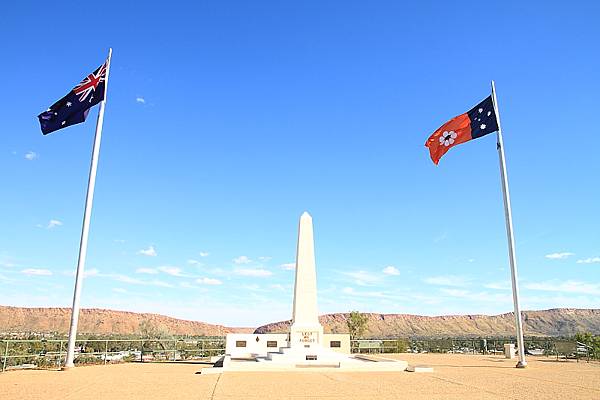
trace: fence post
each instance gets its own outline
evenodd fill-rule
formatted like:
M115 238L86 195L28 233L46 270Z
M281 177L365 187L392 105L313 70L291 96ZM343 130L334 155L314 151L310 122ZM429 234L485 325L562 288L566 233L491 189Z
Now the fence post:
M2 372L4 372L6 368L7 359L8 353L8 348L9 342L7 339L5 349L4 361L3 362Z
M106 365L107 361L108 345L108 340L106 340L105 345L104 361L104 365Z
M140 340L141 344L140 349L140 362L143 363L143 351L144 341L142 340Z
M60 341L59 355L58 360L58 365L56 365L60 368L62 364L62 358L63 344L63 340Z
M174 343L173 358L174 363L176 360L176 351L177 341L175 338Z

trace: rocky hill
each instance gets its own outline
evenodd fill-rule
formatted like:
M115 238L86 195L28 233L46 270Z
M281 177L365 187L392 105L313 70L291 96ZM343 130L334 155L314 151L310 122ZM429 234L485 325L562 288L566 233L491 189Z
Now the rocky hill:
M193 335L220 336L233 332L252 332L253 328L231 328L219 325L213 325L202 322L183 320L156 314L140 313L99 309L81 309L79 319L78 332L82 334L95 334L99 335L112 334L139 334L144 330L152 330L175 335ZM27 333L25 332L67 334L70 326L71 308L27 308L0 306L0 333Z
M512 313L491 316L485 315L458 315L433 317L402 314L365 314L369 317L365 337L423 337L508 336L514 335L514 317ZM156 314L138 313L100 309L82 309L80 313L79 326L79 333L100 335L113 334L141 334L145 328L175 335L201 335L218 336L236 332L243 333L255 331L257 333L288 332L290 321L284 321L261 326L255 330L251 328L233 328L194 321L183 320ZM525 334L529 336L570 336L581 331L589 331L595 334L600 334L600 309L551 309L538 311L527 311L523 312ZM71 313L69 308L27 308L0 306L0 333L51 333L68 334ZM346 321L349 314L337 313L320 316L320 320L326 332L341 333L348 332Z
M513 336L515 331L515 321L513 313L509 313L491 316L485 315L458 315L433 317L403 314L372 314L367 314L368 322L365 337L458 337ZM600 309L568 309L564 308L536 311L523 311L524 332L526 336L571 336L578 332L589 331L595 334L600 334ZM336 313L320 316L320 322L324 327L325 333L348 333L347 322L349 314ZM256 328L255 333L277 333L289 331L290 321L281 321Z

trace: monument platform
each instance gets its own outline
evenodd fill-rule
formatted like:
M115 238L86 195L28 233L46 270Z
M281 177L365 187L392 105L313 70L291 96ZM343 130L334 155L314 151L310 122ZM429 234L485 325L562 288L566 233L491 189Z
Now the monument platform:
M316 360L312 360L306 361L299 358L293 358L281 353L281 357L274 357L270 359L263 357L259 357L252 359L233 359L229 356L224 356L217 360L215 364L220 366L215 366L211 368L202 368L201 374L211 374L227 372L324 372L328 371L333 372L401 372L407 370L409 364L404 361L392 359L372 357L366 357L362 355L348 356L349 355L331 354L327 355L322 361Z

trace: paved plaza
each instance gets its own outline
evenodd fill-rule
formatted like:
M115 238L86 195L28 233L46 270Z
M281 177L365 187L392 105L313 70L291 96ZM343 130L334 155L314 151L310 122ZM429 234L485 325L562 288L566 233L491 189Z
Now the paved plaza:
M84 400L125 399L242 399L246 400L259 399L400 399L600 399L600 362L566 361L543 357L529 358L529 367L523 370L514 368L514 361L495 356L428 354L402 354L397 356L413 365L426 364L434 367L434 373L385 372L270 372L227 372L221 375L205 375L195 374L205 365L178 363L137 363L80 367L65 372L39 370L11 371L0 374L0 398L4 400L28 399L52 400L79 399Z

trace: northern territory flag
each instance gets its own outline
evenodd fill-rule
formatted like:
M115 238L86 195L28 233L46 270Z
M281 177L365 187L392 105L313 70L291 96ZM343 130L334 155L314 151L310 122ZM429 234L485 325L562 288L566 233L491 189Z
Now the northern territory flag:
M477 105L467 112L455 117L436 130L427 140L425 145L429 150L432 161L437 165L441 157L452 147L470 140L481 137L498 130L497 120L491 95Z
M38 115L42 132L44 135L68 126L84 122L89 112L90 108L99 103L105 98L107 61L86 77L65 96L45 111Z

